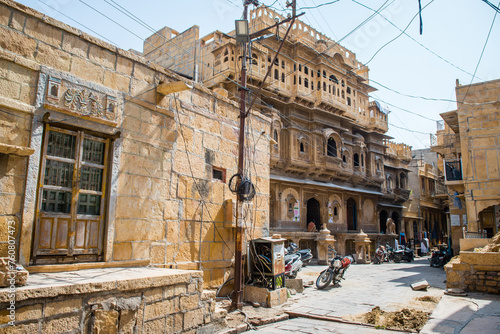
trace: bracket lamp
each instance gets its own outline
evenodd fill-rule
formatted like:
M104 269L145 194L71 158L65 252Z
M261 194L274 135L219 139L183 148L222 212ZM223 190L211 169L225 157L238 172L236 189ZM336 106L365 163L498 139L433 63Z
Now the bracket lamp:
M249 32L249 27L248 20L235 20L236 40L237 43L248 43L250 39Z

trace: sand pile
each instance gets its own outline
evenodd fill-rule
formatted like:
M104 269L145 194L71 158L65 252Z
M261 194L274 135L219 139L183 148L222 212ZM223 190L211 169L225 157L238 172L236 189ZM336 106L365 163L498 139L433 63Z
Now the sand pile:
M430 313L406 308L404 308L400 311L394 312L386 312L382 310L377 306L369 312L365 314L365 321L370 324L374 325L378 328L383 328L400 330L416 332L421 330L428 320Z
M491 239L488 245L484 247L479 251L483 253L486 252L500 252L500 232L491 238Z

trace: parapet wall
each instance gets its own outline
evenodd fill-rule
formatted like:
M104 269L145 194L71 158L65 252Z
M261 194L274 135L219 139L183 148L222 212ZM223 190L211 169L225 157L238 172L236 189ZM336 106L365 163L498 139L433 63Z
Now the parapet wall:
M153 268L115 268L96 270L96 269L54 274L37 274L30 276L29 286L17 287L15 305L10 302L8 289L0 289L0 332L5 333L158 333L186 333L211 322L215 307L215 292L203 292L202 272ZM14 312L7 310L11 304L15 306Z
M480 253L476 252L460 252L460 258L451 261L444 267L447 275L447 289L461 289L465 291L475 291L496 294L500 294L500 252L494 252Z

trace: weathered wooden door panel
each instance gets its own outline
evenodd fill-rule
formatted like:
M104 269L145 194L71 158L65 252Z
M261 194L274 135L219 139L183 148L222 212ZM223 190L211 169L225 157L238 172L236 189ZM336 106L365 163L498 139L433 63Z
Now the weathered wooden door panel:
M47 263L88 261L102 258L103 248L105 193L109 140L88 135L82 131L74 131L52 128L47 125L45 134L43 159L41 167L39 189L38 212L35 229L33 257L33 262Z

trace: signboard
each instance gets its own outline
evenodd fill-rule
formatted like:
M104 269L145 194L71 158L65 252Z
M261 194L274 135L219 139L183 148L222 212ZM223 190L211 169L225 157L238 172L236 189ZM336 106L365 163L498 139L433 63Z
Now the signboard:
M450 215L451 226L460 226L460 215Z
M294 207L294 219L295 221L299 221L300 219L300 212L299 205L297 202Z

